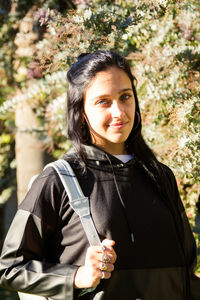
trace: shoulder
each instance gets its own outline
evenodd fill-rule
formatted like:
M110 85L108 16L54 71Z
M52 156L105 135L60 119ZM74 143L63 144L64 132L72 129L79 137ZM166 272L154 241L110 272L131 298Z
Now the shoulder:
M161 163L159 163L165 175L169 177L169 179L175 179L175 176L171 168L168 166L160 162Z
M170 167L169 167L166 165L162 163L160 163L160 165L166 180L169 181L169 185L170 183L173 187L174 185L177 186L177 182L174 174Z
M56 172L52 167L47 167L49 168L44 169L40 174L35 177L24 199L20 205L19 206L20 209L23 209L28 211L32 213L34 213L39 210L43 210L43 206L47 210L55 210L63 196L62 196L64 192L64 188L60 179Z
M158 163L160 164L160 167L162 171L163 182L168 189L172 192L176 192L178 189L177 182L174 174L170 167L169 167L166 165L162 163Z
M33 181L30 189L34 188L38 190L38 191L47 190L51 187L54 187L60 190L62 186L62 184L59 177L57 173L53 167L49 166L50 167L45 168L42 172L33 178Z
M173 201L175 203L177 203L179 209L182 213L185 209L184 206L180 197L179 191L176 178L173 172L169 167L164 164L161 163L161 168L162 166L163 171L165 174L165 182L169 196Z

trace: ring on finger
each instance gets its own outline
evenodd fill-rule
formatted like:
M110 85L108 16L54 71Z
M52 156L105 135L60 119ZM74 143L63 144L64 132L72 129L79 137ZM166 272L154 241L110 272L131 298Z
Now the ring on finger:
M104 252L106 249L107 248L103 245L101 245L101 252Z
M102 260L101 261L105 263L110 263L111 261L111 257L109 255L105 254L103 255L102 256Z
M101 262L101 266L100 267L101 271L106 271L107 269L107 267L105 263Z
M102 271L102 274L101 279L104 279L105 277L105 272Z

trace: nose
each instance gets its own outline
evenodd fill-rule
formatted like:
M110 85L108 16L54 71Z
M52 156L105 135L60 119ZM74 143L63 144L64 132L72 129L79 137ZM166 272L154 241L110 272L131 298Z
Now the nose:
M124 112L123 105L117 101L113 101L112 105L111 106L111 114L114 119L114 117L117 118L121 118L123 116Z

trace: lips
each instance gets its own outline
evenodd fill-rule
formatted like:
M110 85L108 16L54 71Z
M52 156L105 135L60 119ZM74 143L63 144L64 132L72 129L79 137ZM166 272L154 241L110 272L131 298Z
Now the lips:
M124 127L127 123L128 122L123 122L119 121L121 122L117 122L109 124L109 127L118 128L119 129Z

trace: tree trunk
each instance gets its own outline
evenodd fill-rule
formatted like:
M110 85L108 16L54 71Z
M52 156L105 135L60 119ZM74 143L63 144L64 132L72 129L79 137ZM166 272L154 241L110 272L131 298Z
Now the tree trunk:
M38 127L39 123L36 117L29 104L26 101L19 103L16 110L15 119L16 124L17 128L16 139L16 149L17 175L17 189L18 203L20 203L24 198L27 192L29 182L32 176L37 174L41 172L43 168L44 163L43 162L43 156L44 152L42 143L37 136L36 133L30 131L30 130Z

